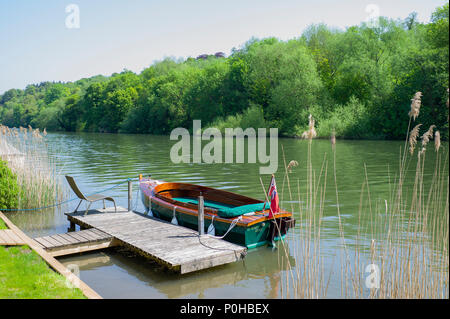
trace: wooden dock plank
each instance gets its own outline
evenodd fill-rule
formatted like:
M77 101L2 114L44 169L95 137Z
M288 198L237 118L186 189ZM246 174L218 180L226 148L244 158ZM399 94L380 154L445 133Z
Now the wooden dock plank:
M2 235L3 231L0 231L0 244L6 243L9 241L4 237Z
M52 244L43 237L39 237L41 238L35 238L34 240L39 243L42 247L46 248L54 246L53 244Z
M0 245L23 245L25 244L23 240L15 234L13 230L9 229L3 229L5 230L0 230Z
M78 232L70 232L66 234L66 235L71 237L75 239L80 243L82 243L90 240L88 240L88 239L84 237L77 233L80 233Z
M24 243L24 241L20 239L20 237L16 235L14 231L13 230L9 230L9 231L8 235L14 240L17 245L25 244Z
M11 230L7 229L9 230L4 230L3 234L5 238L9 243L14 244L17 242L12 238Z
M80 243L97 241L109 238L113 238L111 236L102 232L98 231L95 229L86 229L88 230L84 230L76 232L70 232L63 235L68 236L69 236L73 238L79 242Z
M103 237L110 237L110 235L106 234L106 233L99 230L100 229L93 228L91 229L89 229L93 232Z
M89 236L87 235L89 234L88 230L80 230L82 231L72 232L67 233L70 234L72 237L79 238L81 242L85 241L90 241L93 239Z
M90 229L77 232L72 232L41 237L33 239L37 242L51 254L54 256L59 256L76 253L111 247L117 244L117 242L112 243L113 237L101 231L93 229Z
M73 238L72 237L65 234L57 234L52 236L52 238L54 238L60 241L62 241L67 245L77 244L79 241Z
M102 237L95 233L90 229L84 231L83 236L84 237L89 239L89 241L95 241L100 240L104 237Z
M196 231L138 213L119 208L117 213L112 212L110 208L89 211L86 217L83 212L66 213L68 219L78 225L108 234L118 240L121 244L146 256L152 258L173 269L182 273L186 273L236 261L242 259L246 252L246 248L223 240L206 236L199 237Z
M112 238L108 238L110 239L105 239L101 241L90 242L86 242L75 245L68 245L50 249L46 251L54 257L62 256L79 253L103 249L116 246L120 244Z
M89 229L89 234L93 237L98 240L101 240L108 237L112 237L111 236L97 229L93 228L91 229Z
M0 233L0 244L5 245L9 243L11 243L12 240L11 240L9 236L7 236L7 234L6 230L1 230Z
M49 236L53 239L59 242L63 245L70 245L71 243L71 242L62 236L58 234L54 234L56 235Z
M64 234L60 234L33 239L42 246L50 255L54 257L67 255L102 249L117 246L118 242L111 236L102 232L91 229L77 232L72 232ZM60 244L54 244L58 238ZM48 239L54 240L51 243Z
M25 242L18 236L16 234L12 229L4 229L0 230L0 245L10 246L19 245L25 245Z
M41 238L45 240L45 241L49 243L53 246L57 247L63 245L58 241L57 241L50 236L46 236ZM51 246L47 246L45 247L49 247Z

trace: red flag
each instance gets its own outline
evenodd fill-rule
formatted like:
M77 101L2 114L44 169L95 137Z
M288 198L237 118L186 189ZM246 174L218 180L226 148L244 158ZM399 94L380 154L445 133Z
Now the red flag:
M273 214L278 213L280 209L279 206L279 199L276 187L276 184L274 176L272 176L271 184L270 184L268 196L269 197L271 201L269 214L268 218L273 218Z

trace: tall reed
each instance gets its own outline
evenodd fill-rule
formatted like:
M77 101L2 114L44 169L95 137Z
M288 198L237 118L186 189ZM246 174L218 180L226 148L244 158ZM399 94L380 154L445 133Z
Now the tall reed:
M62 201L67 198L68 192L67 186L63 182L56 168L55 161L48 155L48 147L45 139L46 131L42 135L39 130L31 127L25 128L10 128L0 124L0 156L17 176L17 182L21 189L17 208L22 209L29 209L47 206Z
M284 265L285 277L281 286L281 298L322 298L326 296L330 277L325 275L324 270L323 258L321 254L321 241L320 241L323 217L328 165L325 157L320 171L317 176L312 166L311 146L312 140L315 136L314 121L310 115L310 123L309 130L304 133L304 137L308 139L308 152L306 165L307 177L306 182L295 181L292 185L289 175L295 167L300 165L295 159L287 163L282 145L284 165L285 170L282 187L282 202L285 194L284 189L286 183L291 212L295 212L296 226L288 235L289 245L296 261L295 265ZM282 241L280 246L279 253L284 253L288 251L286 242ZM297 207L293 207L295 202L299 203Z
M292 210L297 218L297 228L289 235L289 245L294 248L294 254L297 262L294 267L285 269L286 275L282 297L289 298L327 298L329 282L339 280L333 272L325 273L323 259L321 255L321 235L325 202L332 200L336 203L336 219L340 252L338 261L340 292L342 298L448 298L449 257L448 252L449 230L449 200L448 151L444 155L441 146L439 131L435 132L435 162L427 161L427 145L433 137L434 124L421 137L421 148L416 150L417 139L420 135L420 124L415 125L413 130L409 132L410 125L419 115L421 93L417 92L412 101L408 130L404 148L400 150L398 173L394 179L387 173L390 192L388 198L374 199L379 197L371 193L367 169L365 165L359 198L353 200L359 201L357 233L351 235L346 233L340 209L336 154L339 150L339 144L332 136L333 174L335 199L325 197L326 189L327 161L325 157L319 173L312 168L311 148L313 134L304 133L309 138L306 168L306 181L297 180L298 209L293 207L292 192L294 188L289 178L291 166L285 164L284 180L287 184L287 191ZM426 166L435 164L431 180L426 179ZM405 187L405 180L412 177L414 182L412 187ZM412 164L415 168L409 169Z

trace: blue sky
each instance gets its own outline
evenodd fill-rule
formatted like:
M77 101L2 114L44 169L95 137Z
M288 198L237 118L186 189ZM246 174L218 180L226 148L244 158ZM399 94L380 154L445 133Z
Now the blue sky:
M428 22L435 8L447 2L442 0L342 0L338 1L326 0L305 1L297 0L224 0L220 1L190 0L146 0L47 0L43 1L17 0L0 0L0 94L11 88L23 88L28 84L46 81L72 81L98 74L109 75L125 68L138 73L155 61L168 57L195 57L203 53L224 52L228 55L233 47L239 47L253 36L259 38L273 36L286 40L299 36L309 24L323 22L330 26L342 28L364 22L369 15L366 9L369 4L378 5L380 15L395 18L405 18L409 13L416 11L421 22ZM65 23L68 15L65 10L69 4L75 4L79 7L80 28L67 28Z

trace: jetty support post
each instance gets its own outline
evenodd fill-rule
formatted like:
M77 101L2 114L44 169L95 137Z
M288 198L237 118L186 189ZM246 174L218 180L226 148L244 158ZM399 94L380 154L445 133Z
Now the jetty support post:
M202 195L201 194L198 198L198 229L199 235L204 235L204 199Z
M68 227L68 232L74 232L76 229L76 224L71 220L69 220L70 224L69 229Z
M130 180L128 180L128 211L131 211L132 207L132 181Z

